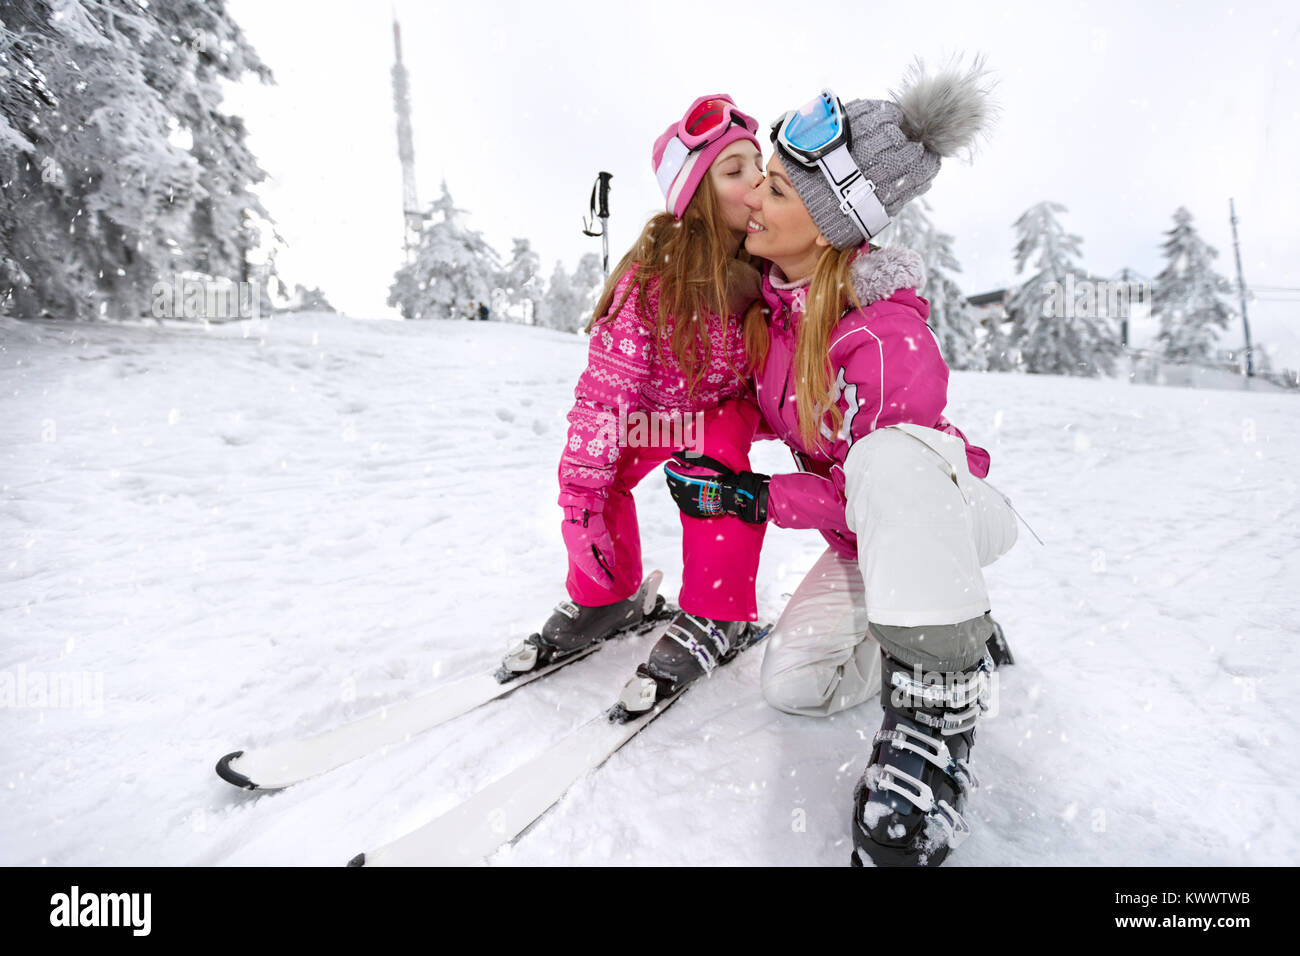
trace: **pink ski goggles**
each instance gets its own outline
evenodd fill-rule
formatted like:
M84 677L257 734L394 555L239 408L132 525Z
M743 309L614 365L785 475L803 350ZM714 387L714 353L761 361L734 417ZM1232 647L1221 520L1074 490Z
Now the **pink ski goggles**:
M739 110L728 95L699 97L691 106L683 118L669 127L656 142L652 157L656 178L667 200L667 208L679 217L684 206L714 155L731 142L742 138L751 140L758 146L756 135L759 126L755 119Z
M677 124L676 137L688 150L694 151L717 139L733 124L742 126L751 133L757 134L758 124L756 120L738 109L728 96L717 96L698 101L683 119Z

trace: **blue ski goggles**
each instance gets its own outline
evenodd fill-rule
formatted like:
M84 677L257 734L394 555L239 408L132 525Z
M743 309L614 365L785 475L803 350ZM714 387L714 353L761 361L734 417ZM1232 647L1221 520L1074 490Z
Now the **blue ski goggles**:
M784 157L810 169L819 169L840 201L840 211L854 223L866 241L878 236L890 225L891 220L875 191L875 184L864 175L850 151L852 144L851 130L841 101L830 89L824 89L816 98L797 110L788 112L772 124L771 140Z
M841 145L851 147L851 131L845 119L842 105L838 97L829 90L823 90L819 96L796 111L789 111L771 125L771 139L784 155L807 167L815 167L819 159Z

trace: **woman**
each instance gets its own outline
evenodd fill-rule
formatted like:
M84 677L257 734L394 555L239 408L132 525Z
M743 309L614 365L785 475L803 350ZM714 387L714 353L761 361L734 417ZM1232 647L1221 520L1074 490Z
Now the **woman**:
M754 356L767 336L761 313L746 314L746 307L759 297L759 276L741 250L749 213L744 199L763 178L756 120L738 110L729 96L701 97L655 141L651 161L665 198L665 211L653 217L610 276L587 330L591 333L588 365L580 377L559 472L562 531L569 558L566 586L570 600L561 602L543 628L507 659L507 670L527 670L553 662L643 622L655 612L656 578L642 583L639 531L631 488L686 444L742 470L748 467L748 450L760 417L749 396ZM683 581L677 614L645 665L667 693L694 674L695 660L686 648L716 647L720 658L745 635L756 616L754 585L764 528L732 518L721 525L683 515Z
M944 418L948 370L926 321L921 257L910 250L870 245L906 202L928 190L943 158L969 145L991 111L978 62L970 71L928 76L918 67L896 99L841 102L829 92L773 125L774 155L763 183L747 197L751 213L745 248L769 261L762 289L769 316L769 347L757 379L757 398L767 424L793 450L801 472L770 477L702 463L666 466L673 495L687 514L723 513L756 523L821 530L831 546L799 586L774 629L762 666L763 693L770 704L789 713L823 716L857 705L886 687L883 723L854 796L854 864L937 865L969 830L961 814L975 779L968 765L976 721L987 704L988 644L995 634L981 568L1009 550L1017 536L1009 502L986 481L990 457Z

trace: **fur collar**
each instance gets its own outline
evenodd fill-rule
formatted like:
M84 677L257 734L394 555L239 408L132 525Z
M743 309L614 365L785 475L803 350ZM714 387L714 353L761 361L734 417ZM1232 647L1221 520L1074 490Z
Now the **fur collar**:
M851 266L854 288L863 306L888 298L899 289L912 288L919 293L927 280L921 255L913 250L895 246L885 246L858 257Z

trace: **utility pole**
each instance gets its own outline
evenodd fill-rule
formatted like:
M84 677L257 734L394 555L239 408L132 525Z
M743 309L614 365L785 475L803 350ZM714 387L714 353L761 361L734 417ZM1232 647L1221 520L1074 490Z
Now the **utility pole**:
M1127 351L1129 343L1129 314L1131 303L1129 280L1129 269L1125 267L1122 274L1122 280L1124 284L1124 307L1121 319L1121 347Z
M410 104L408 74L402 62L400 35L400 26L394 17L393 26L395 53L395 63L392 70L392 77L397 124L399 156L402 169L403 185L404 245L408 262L413 260L422 229L423 216L419 208L415 177L412 128L410 118Z
M1234 200L1230 196L1230 218L1232 229L1241 311L1245 336L1246 374L1248 378L1254 376L1253 355L1250 332L1247 316L1246 289L1243 276L1238 240Z

